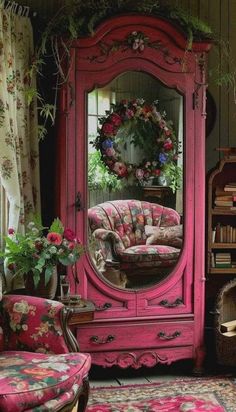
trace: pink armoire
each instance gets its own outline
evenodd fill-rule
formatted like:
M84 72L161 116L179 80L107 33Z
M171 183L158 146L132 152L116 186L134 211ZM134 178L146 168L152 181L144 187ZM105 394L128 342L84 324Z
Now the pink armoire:
M59 121L57 186L59 215L65 224L74 229L83 244L88 245L88 209L90 205L88 183L88 143L89 137L88 110L88 95L95 90L104 89L110 84L129 72L133 78L138 73L143 73L161 85L160 90L156 92L160 101L162 90L172 91L180 97L182 104L182 132L182 166L183 170L182 193L182 220L184 231L182 248L177 263L161 280L148 284L131 287L121 287L107 280L97 269L89 252L84 255L77 265L79 282L77 290L73 289L75 284L71 273L71 291L93 302L96 308L93 321L78 326L76 333L81 351L90 352L93 364L109 367L114 366L138 368L144 366L152 367L159 363L168 364L181 359L193 359L196 371L201 369L204 356L204 299L205 277L205 173L206 57L211 45L206 41L193 42L191 50L187 48L188 42L183 31L177 28L165 19L137 14L112 17L100 24L93 35L79 39L70 44L70 68L67 82L62 89L60 102ZM129 39L138 35L144 40L141 47L136 47Z

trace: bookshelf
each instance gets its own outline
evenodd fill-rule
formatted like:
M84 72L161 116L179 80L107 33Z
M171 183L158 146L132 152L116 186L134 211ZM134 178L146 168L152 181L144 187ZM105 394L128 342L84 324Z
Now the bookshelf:
M208 216L207 223L208 227L207 232L208 239L207 240L208 251L207 260L207 270L209 274L216 275L229 275L236 276L236 153L227 153L223 159L219 162L214 170L209 174L208 181Z

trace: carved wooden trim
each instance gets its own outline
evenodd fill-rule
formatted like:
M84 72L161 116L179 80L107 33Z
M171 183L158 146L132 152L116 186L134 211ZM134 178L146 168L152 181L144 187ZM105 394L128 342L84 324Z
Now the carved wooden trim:
M73 313L73 309L66 307L64 307L61 311L61 321L64 337L70 351L73 352L79 352L79 345L76 339L68 325L68 322L70 317Z
M114 40L110 43L106 43L100 40L99 44L100 54L96 55L88 56L87 59L91 62L104 63L110 55L118 51L125 52L130 49L135 54L144 52L145 48L149 47L156 50L161 52L163 56L165 62L170 65L177 64L175 63L182 65L183 63L182 59L171 54L170 50L165 46L161 40L150 41L148 36L146 36L143 32L137 31L133 31L121 41L119 40Z

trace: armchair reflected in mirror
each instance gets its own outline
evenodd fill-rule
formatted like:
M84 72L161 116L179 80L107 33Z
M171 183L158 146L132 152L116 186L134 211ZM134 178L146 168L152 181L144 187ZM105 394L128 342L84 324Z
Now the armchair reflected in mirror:
M183 181L183 102L183 98L176 90L165 87L159 80L145 73L139 72L126 72L104 87L95 89L88 94L88 219L91 259L98 274L105 281L122 288L140 289L158 283L170 274L178 261L182 247L183 201L182 193ZM168 196L159 195L164 191ZM155 234L151 233L153 227Z

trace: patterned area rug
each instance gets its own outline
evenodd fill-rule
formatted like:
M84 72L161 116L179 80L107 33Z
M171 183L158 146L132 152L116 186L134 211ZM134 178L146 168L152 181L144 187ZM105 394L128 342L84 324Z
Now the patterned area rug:
M182 378L141 385L132 385L113 387L92 388L90 394L88 406L86 412L204 412L236 412L236 381L231 378L212 377L212 378Z

